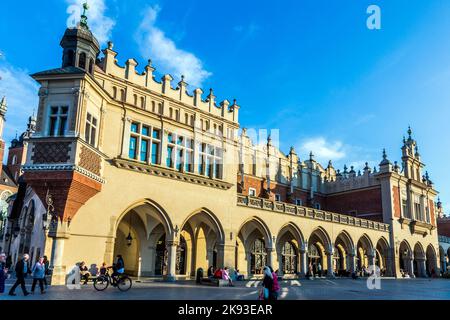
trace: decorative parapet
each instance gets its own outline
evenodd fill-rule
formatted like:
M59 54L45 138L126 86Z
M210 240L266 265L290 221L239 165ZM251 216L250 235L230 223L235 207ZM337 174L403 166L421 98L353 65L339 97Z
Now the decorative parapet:
M112 160L112 164L119 168L121 168L137 172L139 172L171 179L185 182L197 184L220 189L227 190L231 188L233 184L218 180L214 179L207 178L202 176L190 173L186 173L175 171L170 169L155 165L148 165L141 163L129 160L116 158Z
M389 232L390 225L383 223L349 216L301 206L285 203L272 201L267 199L241 195L237 194L237 206L245 206L250 208L259 209L293 215L318 220L364 228L369 229L377 230L385 232Z
M150 90L156 94L201 110L231 122L238 123L238 118L239 106L235 103L230 103L227 99L216 105L215 96L211 88L207 97L202 98L203 91L199 88L195 89L190 95L187 91L187 84L184 79L184 76L180 75L182 80L173 86L173 77L167 74L162 77L160 82L154 79L154 73L155 69L152 65L151 59L149 60L142 73L138 73L136 69L138 62L133 59L129 59L125 62L125 66L119 66L116 59L117 53L113 49L113 42L108 42L108 48L103 51L105 56L101 62L102 69L106 74L119 81L124 85L134 84L136 90L143 92ZM96 75L101 76L101 72Z

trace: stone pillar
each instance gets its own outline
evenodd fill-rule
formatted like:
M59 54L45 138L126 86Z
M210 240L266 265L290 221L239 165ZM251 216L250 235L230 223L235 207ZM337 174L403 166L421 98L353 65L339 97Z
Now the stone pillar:
M58 220L58 221L50 224L50 228L48 236L52 238L51 245L50 266L53 270L52 269L51 284L54 285L66 285L66 270L67 268L63 261L64 249L65 242L69 237L67 222L62 222Z
M327 252L327 277L332 278L334 278L333 267L333 252Z
M447 255L444 255L443 264L443 268L442 272L445 273L447 270Z
M307 262L308 262L307 254L307 250L305 245L302 245L302 247L300 250L300 273L303 277L307 275L308 271L308 266Z
M368 267L376 265L375 264L375 256L373 255L368 255L368 265L369 263Z
M167 274L165 278L166 281L175 281L176 279L176 259L178 243L179 242L171 240L173 241L167 241L167 245L166 245L168 253L168 265Z
M356 271L356 255L354 251L350 253L349 252L348 258L350 261L350 272L352 273Z
M267 254L267 265L272 267L273 269L274 267L277 259L276 255L276 251L275 248L266 248Z
M217 261L218 267L228 267L234 269L236 266L235 255L236 245L235 245L231 243L226 243L228 244L219 244L217 247L218 252L217 253Z
M409 258L409 274L411 278L415 278L414 271L414 260L413 258Z
M421 277L427 277L426 270L426 260L423 258L419 259L417 259L418 263L418 276Z

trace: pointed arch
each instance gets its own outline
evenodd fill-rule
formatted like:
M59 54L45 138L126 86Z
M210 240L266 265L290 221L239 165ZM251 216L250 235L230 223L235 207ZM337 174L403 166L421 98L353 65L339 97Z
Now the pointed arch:
M250 224L254 223L254 225L262 234L267 240L266 246L273 243L272 242L272 235L269 228L263 220L255 216L249 218L244 222L243 222L239 228L239 234L245 230L244 228Z

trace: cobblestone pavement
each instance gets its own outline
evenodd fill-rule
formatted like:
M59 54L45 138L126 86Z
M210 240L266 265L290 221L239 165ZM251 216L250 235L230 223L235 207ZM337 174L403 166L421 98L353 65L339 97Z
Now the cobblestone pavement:
M123 293L116 288L110 287L103 292L97 292L91 284L81 286L81 289L70 290L65 286L50 286L45 294L41 295L37 287L35 294L24 297L20 288L16 290L16 297L6 295L14 280L8 279L6 286L5 294L0 294L0 300L125 300L129 299L138 300L250 300L256 300L260 289L261 281L252 281L238 282L235 287L213 287L196 285L194 281L182 281L175 283L170 283L146 280L134 281L133 286L128 292ZM280 299L295 300L317 300L321 299L344 300L379 300L383 299L392 300L400 299L413 300L450 300L450 280L442 279L411 279L399 280L387 279L381 280L381 290L369 290L364 279L355 280L347 279L318 279L310 280L302 279L300 280L287 280L281 281ZM28 279L27 288L31 285Z

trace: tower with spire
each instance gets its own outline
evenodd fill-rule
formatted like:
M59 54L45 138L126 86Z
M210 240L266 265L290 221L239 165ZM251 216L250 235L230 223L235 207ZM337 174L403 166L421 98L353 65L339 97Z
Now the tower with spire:
M86 2L83 6L83 12L81 16L80 21L75 28L67 28L61 41L60 44L63 50L62 68L66 68L71 69L75 67L93 75L95 64L100 51L100 47L99 43L90 30L87 21L86 12L89 8Z
M421 162L421 158L416 140L413 139L412 134L412 130L410 126L407 131L408 137L403 139L402 154L402 163L405 177L409 179L418 181L422 181L422 177L421 172L425 165Z

